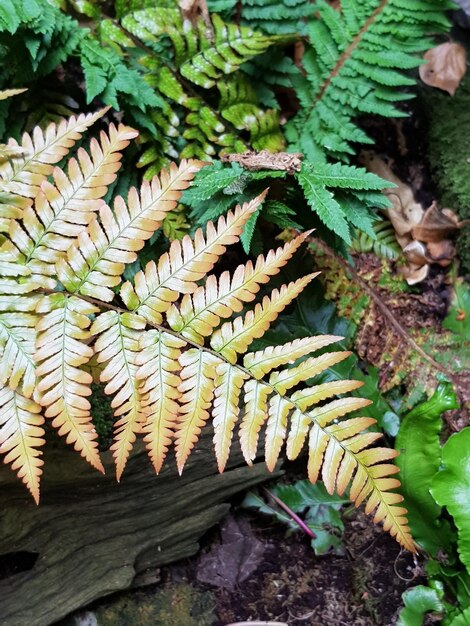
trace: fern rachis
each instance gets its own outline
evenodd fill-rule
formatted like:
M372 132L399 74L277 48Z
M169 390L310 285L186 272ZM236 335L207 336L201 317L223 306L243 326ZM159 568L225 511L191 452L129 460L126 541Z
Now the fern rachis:
M105 203L82 218L88 199L87 194L69 203L74 187L72 177L57 174L48 184L50 190L59 188L71 219L56 219L48 209L45 213L54 220L53 268L44 269L43 276L33 273L42 268L27 251L43 240L43 230L28 227L29 214L9 220L14 239L7 239L0 250L9 259L15 252L19 270L1 281L1 357L22 347L29 361L19 357L13 366L1 360L0 449L38 500L44 434L42 413L93 466L102 469L89 403L92 378L86 368L93 356L101 367L100 378L112 399L116 420L112 450L119 479L136 438L142 434L156 472L160 470L168 450L174 446L178 468L181 472L203 428L212 419L216 455L220 472L225 467L237 423L242 451L249 463L255 458L260 431L265 426L265 454L268 467L273 470L285 440L290 458L296 458L308 438L309 452L308 470L312 481L321 475L328 490L343 491L352 480L351 497L357 503L367 499L367 506L404 547L414 549L398 494L389 492L398 485L390 476L396 470L387 462L396 452L371 446L378 435L366 432L372 419L357 417L342 419L370 402L347 394L360 386L356 381L338 381L305 388L305 381L346 357L349 353L333 352L298 363L299 359L338 340L337 336L311 337L252 353L247 352L254 339L262 336L276 317L315 276L310 275L274 289L256 303L256 293L284 266L306 237L302 235L277 250L219 276L210 273L228 246L239 241L244 226L263 201L265 193L229 212L216 223L172 243L168 252L136 274L132 282L121 282L123 272L188 187L201 164L185 160L154 179L114 201L114 211ZM101 170L101 160L86 161L96 175L97 195L102 195L120 160L113 156L112 172ZM44 225L38 199L44 191L33 183L30 191L34 209ZM44 293L44 276L53 284ZM73 226L83 220L83 228L77 233ZM127 309L115 304L118 295Z

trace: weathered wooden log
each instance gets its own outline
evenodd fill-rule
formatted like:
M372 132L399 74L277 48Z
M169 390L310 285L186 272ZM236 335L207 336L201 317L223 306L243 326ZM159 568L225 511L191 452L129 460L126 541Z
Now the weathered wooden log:
M156 478L145 451L138 447L132 455L120 484L115 482L110 455L103 455L108 474L102 477L85 464L77 454L61 446L46 450L46 469L42 485L41 504L37 508L9 468L0 467L0 579L3 565L3 577L0 581L0 626L47 626L71 612L103 596L138 584L147 570L194 554L198 548L198 539L228 511L226 500L232 495L272 476L261 463L249 468L242 465L241 453L235 449L231 464L224 474L218 474L214 460L210 436L206 434L201 438L180 478L171 462ZM10 563L15 564L15 558L25 571L13 572L6 567Z

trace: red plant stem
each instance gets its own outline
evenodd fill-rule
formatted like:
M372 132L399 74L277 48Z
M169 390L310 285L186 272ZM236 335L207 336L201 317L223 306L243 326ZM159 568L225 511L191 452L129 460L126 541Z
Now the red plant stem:
M277 505L285 511L298 525L307 535L313 539L317 537L315 534L301 518L293 511L280 499L267 489L265 489L266 493L275 501Z

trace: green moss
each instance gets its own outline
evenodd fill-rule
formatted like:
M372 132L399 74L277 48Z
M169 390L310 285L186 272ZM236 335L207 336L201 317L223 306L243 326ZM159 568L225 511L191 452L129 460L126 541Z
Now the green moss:
M90 398L92 419L98 435L99 448L102 450L108 449L111 443L114 418L113 411L111 407L111 398L104 393L103 385L92 384L92 395Z
M381 271L378 282L378 286L385 289L390 293L397 294L405 293L409 291L409 287L401 274L391 271L390 263L383 261L382 264Z
M428 156L434 179L440 194L440 206L451 208L459 215L460 219L470 219L470 78L466 78L461 84L454 97L437 90L426 89L421 92L421 97L428 119ZM470 232L467 227L458 238L458 250L464 272L470 272Z
M214 620L213 610L214 602L211 594L197 592L189 584L182 583L166 586L152 595L141 593L133 594L111 606L97 611L98 622L99 626L133 626L137 624L144 626L210 626Z
M177 584L168 584L162 587L151 590L136 591L124 594L103 603L93 611L98 626L211 626L215 620L214 610L215 602L211 592L202 592L195 590L189 583L179 583Z

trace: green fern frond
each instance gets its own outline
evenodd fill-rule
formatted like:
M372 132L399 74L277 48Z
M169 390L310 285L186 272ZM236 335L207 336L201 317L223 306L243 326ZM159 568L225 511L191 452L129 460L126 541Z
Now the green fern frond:
M245 225L260 207L264 193L196 232L172 243L170 249L121 286L123 270L180 200L201 164L184 161L138 189L131 189L126 200L117 195L112 209L105 204L83 223L80 233L73 230L89 201L88 192L78 192L70 203L64 189L73 190L74 172L81 188L86 167L100 198L121 161L113 152L111 170L102 167L103 158L96 158L98 144L92 143L90 159L70 160L63 181L56 170L53 179L74 218L57 220L53 249L62 252L48 276L54 285L44 291L44 277L31 272L35 264L24 259L25 277L9 274L0 281L0 450L38 500L44 417L98 470L102 470L89 399L93 381L90 362L94 354L116 418L112 450L119 480L137 436L142 435L157 472L172 445L180 473L206 424L212 422L218 469L224 469L237 425L244 456L250 464L256 455L260 430L264 426L266 464L272 471L287 440L289 456L295 459L308 439L310 480L321 477L328 491L343 491L351 484L351 499L357 504L365 500L367 509L406 549L415 550L399 495L390 491L399 485L391 476L396 468L388 462L397 452L371 446L380 434L368 432L373 419L349 416L370 402L348 394L361 384L354 380L336 381L306 386L307 379L320 375L332 364L343 360L349 353L335 352L308 358L300 366L297 359L337 341L338 337L312 337L246 354L255 339L262 337L274 319L315 277L311 274L273 290L256 303L256 293L286 264L305 238L305 234L276 251L218 277L210 274L228 246L239 242ZM19 243L17 230L23 227L36 247L44 232L28 226L27 210L22 218L10 218L15 239L6 247L11 250ZM45 187L38 189L34 177L23 193L36 204ZM350 186L353 171L342 171ZM51 155L43 149L47 166ZM64 147L59 142L57 152L63 155Z
M309 23L310 44L302 58L306 75L294 77L294 85L303 108L288 125L287 134L292 147L305 153L308 158L316 160L326 155L345 160L355 152L351 144L371 141L355 123L355 118L364 112L389 117L404 115L394 104L400 99L400 90L414 84L414 80L404 74L403 70L417 67L422 61L417 55L433 46L430 34L444 32L449 28L445 11L453 7L447 0L430 0L426 3L404 2L400 0L368 0L359 4L354 0L342 0L339 13L324 0L315 4L320 18Z
M373 226L377 218L376 209L388 205L388 201L378 190L389 187L391 183L369 173L365 169L341 164L327 164L320 162L303 161L301 169L295 176L302 189L305 200L326 226L349 244L351 240L351 231L358 229L366 233L371 237L375 237ZM265 170L252 172L244 169L237 163L224 164L216 161L200 171L196 177L193 186L184 194L184 202L192 207L191 217L198 222L217 217L230 206L231 198L243 200L246 194L255 192L259 184L267 185L269 177L286 176L286 171ZM282 228L300 228L295 220L298 214L283 201L268 201L263 207L262 215L265 220L273 223ZM258 213L252 219L244 233L242 242L246 250L250 250L250 238L255 230ZM287 184L287 193L295 187ZM210 199L210 208L206 207ZM303 201L297 199L296 204Z
M27 0L20 2L13 0L4 0L0 8L0 57L1 61L0 78L0 84L21 79L24 84L50 73L61 63L65 61L76 49L85 32L75 20L60 11L46 0Z
M296 176L304 192L306 200L312 209L326 225L350 245L351 241L350 224L374 237L373 224L376 215L369 210L373 202L373 196L365 195L361 198L356 194L363 192L369 192L386 188L390 183L376 176L366 172L363 168L358 168L337 163L332 165L323 163L304 161L301 170Z
M170 242L176 239L181 240L188 232L190 228L190 225L187 219L184 206L180 204L173 210L166 215L162 223L162 230L164 235Z
M81 40L80 47L80 58L86 80L87 96L87 103L92 102L95 97L100 96L110 105L116 109L120 108L119 102L123 95L129 105L143 110L147 107L158 106L159 100L140 73L124 64L120 55L110 48L103 47L98 41L89 36Z
M397 259L401 254L401 249L397 241L395 231L392 225L386 221L382 221L374 224L374 230L375 238L370 237L367 233L361 232L357 232L352 241L352 248L358 252L363 253L372 252L382 259Z
M280 129L279 112L272 109L265 110L260 107L259 98L254 87L242 74L238 74L218 84L218 88L221 95L219 105L220 115L238 130L246 130L250 132L250 145L256 150L266 149L272 152L282 151L284 147L284 138Z
M314 18L315 4L307 0L289 0L285 1L275 0L248 0L243 6L241 13L242 22L253 28L272 34L293 34L291 33L305 34L308 21Z
M270 35L259 33L243 26L239 27L234 24L226 24L215 14L212 19L214 30L214 45L208 45L197 54L184 62L180 69L183 76L195 84L207 89L213 86L221 76L232 73L248 60L263 53L273 44L285 41L282 36Z
M146 149L139 162L139 166L149 168L148 177L158 172L165 161L161 155L165 154L169 158L175 158L178 154L184 158L213 159L217 153L244 151L248 146L234 131L249 126L253 146L260 148L280 149L284 143L279 128L278 114L261 106L256 96L250 104L258 103L254 113L250 111L248 117L243 110L234 118L235 108L224 117L223 112L239 104L240 89L231 88L223 94L224 102L217 112L203 94L194 90L184 78L205 89L212 87L217 77L227 75L237 70L243 62L262 52L270 45L284 41L282 37L272 37L224 22L217 15L213 15L214 41L208 39L206 26L201 20L194 25L184 20L178 8L174 6L148 9L129 13L122 18L122 25L125 31L142 42L148 52L155 49L155 54L139 54L139 61L145 69L145 80L161 97L160 104L149 113L153 129L148 126L148 137L143 140L153 144ZM135 47L135 42L113 24L109 24L105 29L101 25L101 32L117 46ZM171 41L172 51L162 48L167 37ZM169 107L168 100L175 105ZM139 116L135 110L131 114ZM175 65L180 74L174 70Z

